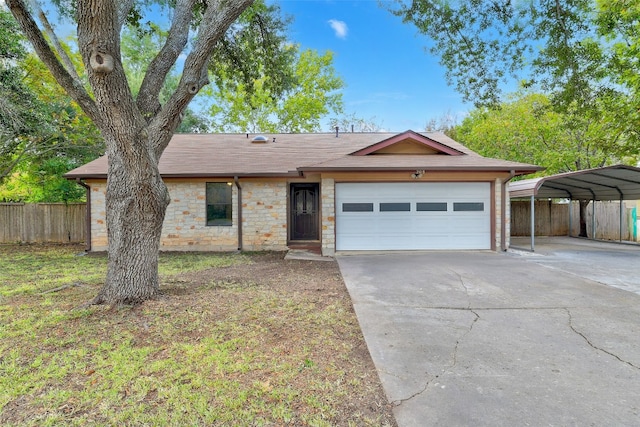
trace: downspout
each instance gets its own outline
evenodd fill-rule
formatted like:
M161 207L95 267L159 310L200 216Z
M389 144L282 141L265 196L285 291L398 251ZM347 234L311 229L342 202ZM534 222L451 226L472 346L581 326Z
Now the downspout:
M76 183L85 188L86 192L86 201L85 224L85 251L90 253L91 249L91 243L92 239L91 232L91 191L90 186L83 182L80 178L76 178Z
M507 194L506 187L510 180L515 177L515 171L511 169L509 178L502 182L502 202L501 213L502 217L501 226L501 250L505 252L508 248L506 246L506 202Z
M243 240L242 229L242 188L239 183L239 177L234 175L234 182L236 187L238 191L237 199L238 225L238 250L241 251L243 250L243 243L242 245Z

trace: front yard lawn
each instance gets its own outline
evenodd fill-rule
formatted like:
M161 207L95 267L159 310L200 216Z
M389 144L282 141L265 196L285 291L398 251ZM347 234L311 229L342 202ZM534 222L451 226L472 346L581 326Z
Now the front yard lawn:
M23 426L58 426L62 425L237 426L396 426L368 352L336 263L311 261L285 261L282 253L230 254L162 254L160 263L162 298L132 307L113 308L102 306L77 309L97 294L105 275L106 255L81 255L81 246L0 245L0 425Z

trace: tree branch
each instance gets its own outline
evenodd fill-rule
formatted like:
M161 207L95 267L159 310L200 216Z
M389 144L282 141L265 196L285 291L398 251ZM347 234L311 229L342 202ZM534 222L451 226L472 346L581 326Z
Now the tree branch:
M182 76L176 90L160 112L153 120L150 125L157 134L157 145L155 149L158 160L171 139L165 136L173 134L180 121L180 117L191 100L204 85L208 83L208 75L207 66L216 43L224 34L228 28L254 0L214 0L209 3L200 24L195 46L186 59Z
M121 28L124 24L128 15L132 8L135 3L135 0L121 0L117 5L118 23L118 27Z
M52 135L46 135L45 137L39 138L30 139L22 149L18 152L18 150L14 151L14 155L18 153L17 155L10 164L1 171L0 172L0 179L4 178L9 175L26 154L28 152L34 148L38 147L39 144L44 144L56 138ZM40 147L37 151L39 155L56 150L64 148L56 144L55 146L44 149Z
M29 12L25 4L22 0L6 0L7 5L19 24L22 31L31 43L39 57L49 69L56 80L78 104L89 118L90 118L98 125L101 121L100 115L95 103L81 84L73 78L57 58L51 49L39 28Z
M27 0L38 17L58 54L65 66L67 71L77 82L77 84L80 84L80 78L71 60L63 48L48 19L40 7L38 0Z
M159 95L167 75L187 44L190 25L193 18L193 8L196 0L177 0L174 11L174 15L167 39L163 47L150 64L145 75L138 94L137 103L138 108L147 120L154 116L160 109Z

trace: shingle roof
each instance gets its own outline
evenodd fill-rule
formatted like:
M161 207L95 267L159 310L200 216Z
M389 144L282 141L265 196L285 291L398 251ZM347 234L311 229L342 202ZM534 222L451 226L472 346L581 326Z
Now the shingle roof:
M304 171L343 170L412 170L416 169L461 170L513 170L518 174L528 173L542 169L537 166L483 157L441 133L415 133L408 131L407 136L420 135L459 152L464 155L371 154L358 156L350 154L391 138L397 138L398 133L341 133L338 137L333 133L293 134L266 134L267 143L251 143L254 135L240 134L175 134L162 157L159 167L163 177L263 176L292 176ZM107 178L107 158L104 156L66 174L66 178Z

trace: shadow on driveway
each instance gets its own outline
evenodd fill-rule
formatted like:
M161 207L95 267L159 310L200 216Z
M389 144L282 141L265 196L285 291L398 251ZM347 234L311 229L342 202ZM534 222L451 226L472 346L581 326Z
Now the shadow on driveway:
M487 252L413 252L338 256L338 261L371 354L400 427L416 426L639 425L640 416L640 296L531 261L533 257Z

